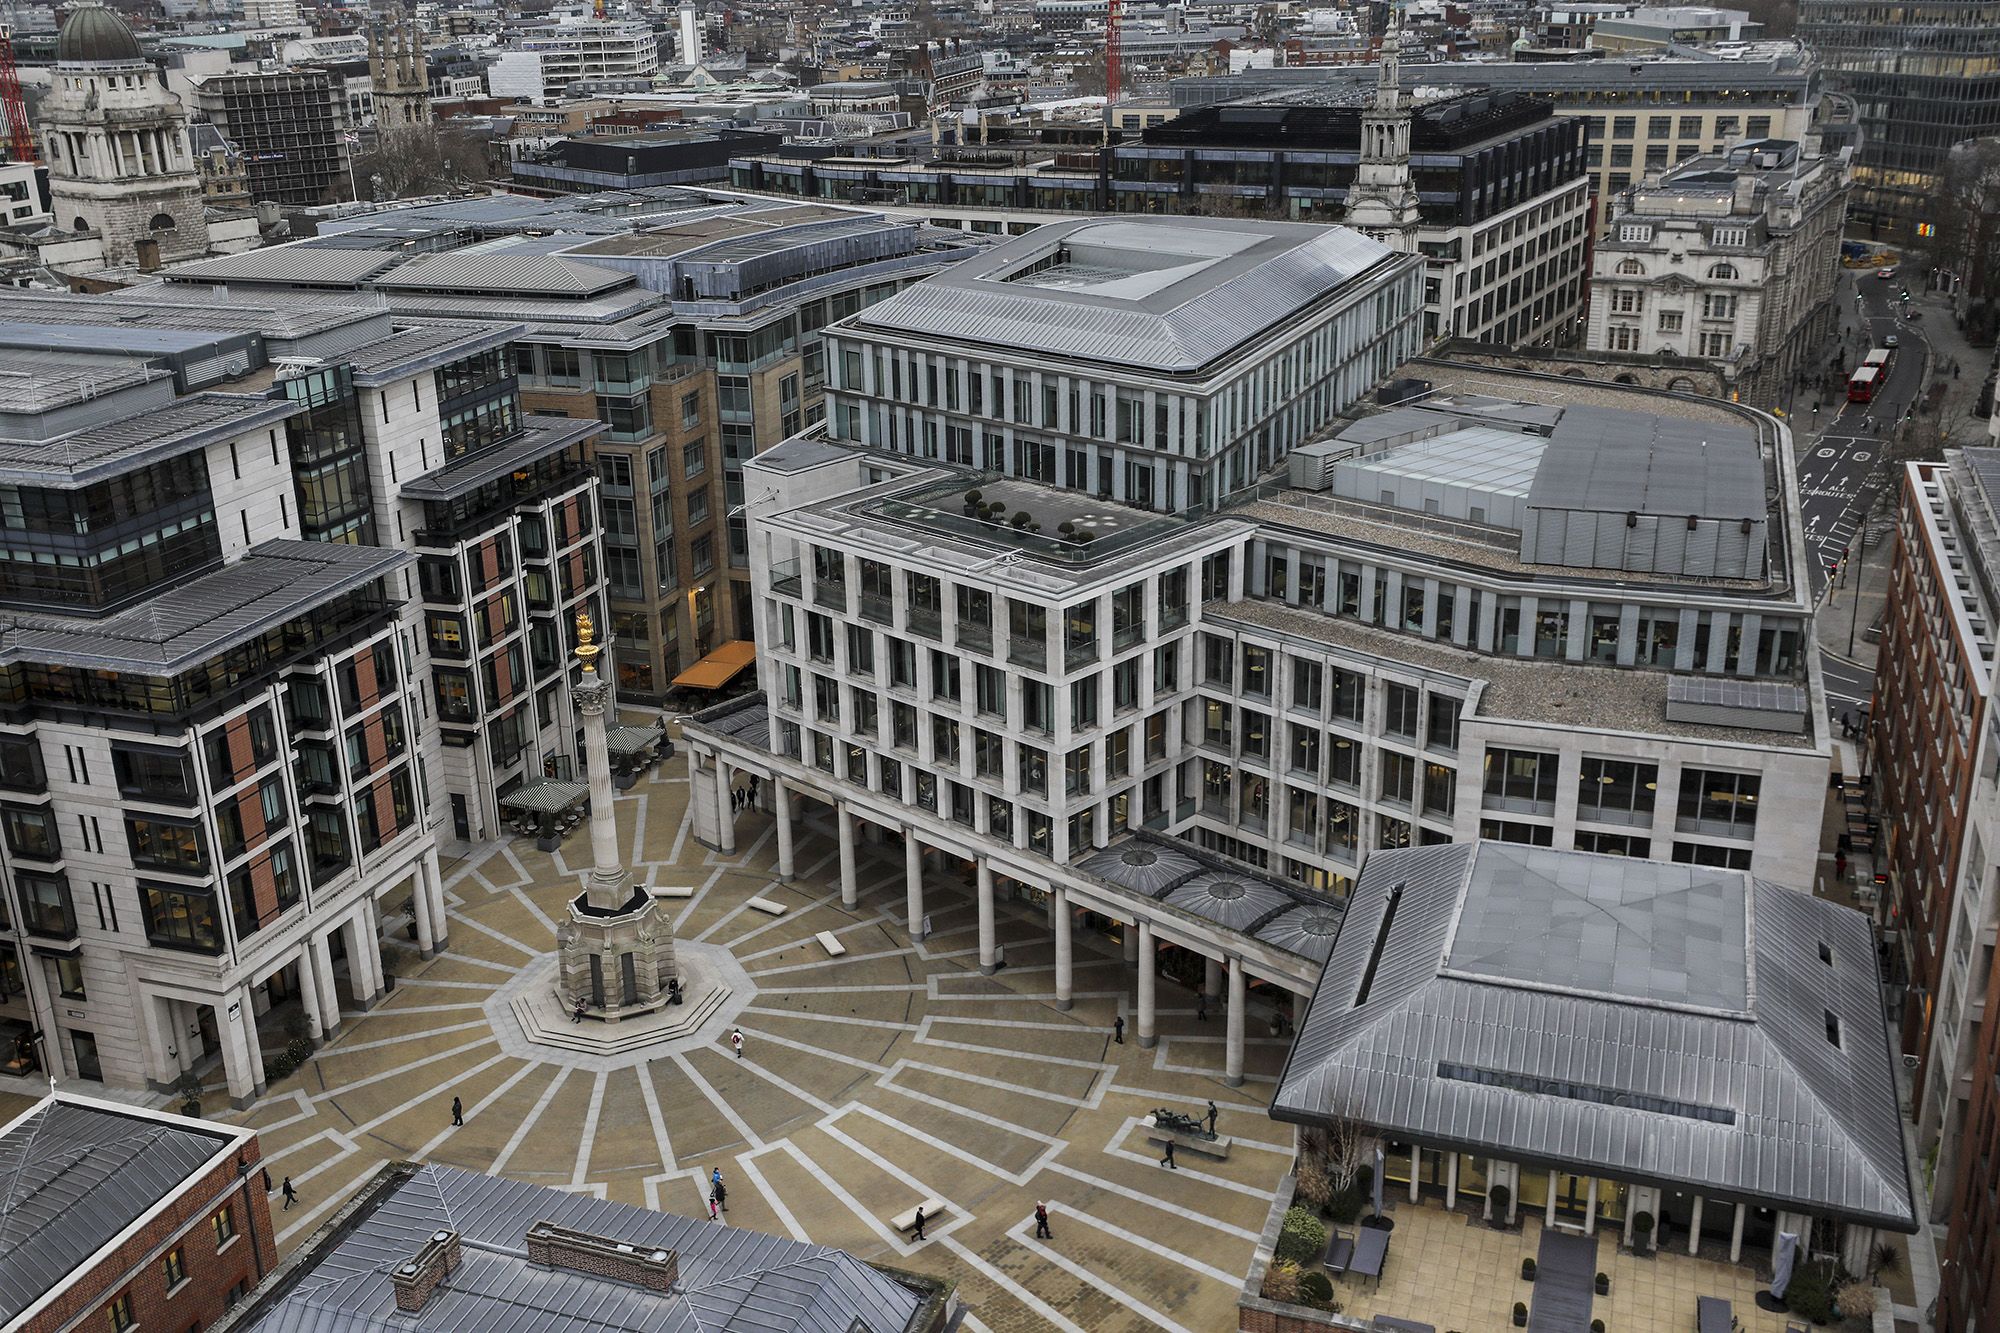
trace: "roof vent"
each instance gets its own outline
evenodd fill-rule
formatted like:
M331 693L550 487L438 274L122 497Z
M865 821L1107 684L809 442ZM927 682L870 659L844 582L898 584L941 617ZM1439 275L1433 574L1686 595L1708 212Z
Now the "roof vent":
M678 1254L675 1250L655 1248L562 1227L545 1219L533 1225L526 1234L526 1246L530 1263L626 1283L663 1294L672 1291L678 1279Z
M433 1293L459 1264L461 1251L459 1233L441 1230L434 1233L414 1257L398 1266L391 1275L398 1311L414 1314L421 1311Z

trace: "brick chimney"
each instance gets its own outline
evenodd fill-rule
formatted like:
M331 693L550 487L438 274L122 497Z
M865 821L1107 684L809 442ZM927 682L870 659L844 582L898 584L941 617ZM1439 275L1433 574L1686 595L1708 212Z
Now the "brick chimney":
M526 1234L526 1246L530 1263L626 1283L663 1294L671 1291L678 1279L678 1254L674 1250L647 1247L562 1227L546 1219L533 1225Z
M398 1266L391 1275L399 1312L420 1313L433 1293L459 1264L461 1252L459 1234L451 1231L439 1231L434 1233L413 1258Z

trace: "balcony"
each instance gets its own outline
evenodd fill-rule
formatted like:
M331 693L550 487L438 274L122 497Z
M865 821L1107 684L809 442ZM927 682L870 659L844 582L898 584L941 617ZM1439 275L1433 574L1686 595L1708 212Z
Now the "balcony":
M858 613L864 619L886 626L892 626L894 622L893 603L891 598L884 594L862 591L858 596Z
M1010 664L1036 670L1046 670L1048 656L1046 639L1030 638L1014 635L1009 638L1008 659Z
M942 641L942 615L937 609L913 607L908 611L907 628L912 632L933 640Z
M780 562L772 566L771 588L774 594L796 598L802 597L803 587L799 561L795 560Z
M1117 629L1113 636L1114 653L1122 652L1139 645L1144 641L1146 633L1144 623L1139 623Z
M845 613L847 609L847 586L844 580L815 577L813 581L813 599L816 605Z
M991 626L960 621L956 629L956 646L962 650L985 654L991 652L993 641Z
M1066 668L1073 670L1095 664L1099 656L1097 640L1093 637L1087 640L1069 642L1066 646L1064 659Z

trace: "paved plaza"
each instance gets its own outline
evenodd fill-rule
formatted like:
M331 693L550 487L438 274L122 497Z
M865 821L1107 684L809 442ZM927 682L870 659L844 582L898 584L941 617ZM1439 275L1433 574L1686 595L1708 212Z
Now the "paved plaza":
M1291 1131L1263 1114L1284 1043L1252 1037L1243 1089L1224 1086L1221 1016L1197 1022L1194 995L1161 978L1158 1048L1112 1042L1113 1018L1128 1011L1133 979L1116 942L1077 930L1075 1010L1054 1007L1052 933L1041 909L1003 902L999 927L1007 966L994 978L977 971L976 911L968 886L939 874L930 883L930 938L914 945L903 927L903 848L865 845L859 906L842 909L832 828L803 824L794 882L773 884L773 821L755 810L738 817L738 856L710 854L690 834L685 760L670 760L616 803L620 834L639 881L692 890L668 905L679 939L726 948L755 987L735 1019L747 1038L740 1062L722 1035L658 1058L585 1055L525 1042L500 992L554 947L556 921L588 870L589 840L580 833L552 857L525 840L486 847L449 869L450 950L431 960L385 945L395 988L371 1012L347 1014L336 1040L239 1116L212 1087L208 1112L258 1128L274 1180L289 1175L301 1199L277 1218L280 1247L296 1247L387 1159L418 1158L686 1214L705 1214L709 1171L723 1169L730 1223L838 1246L867 1259L956 1279L978 1329L1233 1328L1235 1298L1275 1187L1291 1159ZM1138 1121L1158 1105L1195 1112L1213 1098L1235 1149L1225 1163L1183 1154L1178 1172L1162 1168ZM894 1230L891 1219L929 1198L948 1206L922 1243ZM1035 1200L1051 1200L1053 1239L1033 1239ZM775 918L748 905L758 895L788 908ZM835 959L814 936L831 931L847 952ZM452 1097L463 1099L465 1125L451 1126Z

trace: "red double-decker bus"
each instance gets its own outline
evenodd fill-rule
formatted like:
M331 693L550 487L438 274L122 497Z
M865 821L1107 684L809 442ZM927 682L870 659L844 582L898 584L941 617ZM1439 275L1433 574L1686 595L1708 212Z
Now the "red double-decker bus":
M1848 401L1858 403L1871 403L1878 389L1883 371L1878 367L1864 365L1853 373L1846 388Z

